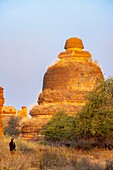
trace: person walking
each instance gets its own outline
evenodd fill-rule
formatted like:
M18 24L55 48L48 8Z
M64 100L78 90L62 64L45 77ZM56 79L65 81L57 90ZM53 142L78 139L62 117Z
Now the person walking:
M13 140L12 138L9 144L9 146L11 154L14 154L16 149L16 146L14 142L14 138Z

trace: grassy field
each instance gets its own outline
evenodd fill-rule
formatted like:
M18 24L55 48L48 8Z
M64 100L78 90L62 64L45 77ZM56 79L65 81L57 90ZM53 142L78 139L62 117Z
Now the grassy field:
M13 155L10 154L9 147L10 138L4 138L0 140L0 170L112 170L113 168L113 150L108 150L100 149L102 150L97 149L93 149L88 151L77 150L73 148L59 147L48 146L46 145L30 142L24 141L19 139L15 139L16 146L17 146L15 154Z

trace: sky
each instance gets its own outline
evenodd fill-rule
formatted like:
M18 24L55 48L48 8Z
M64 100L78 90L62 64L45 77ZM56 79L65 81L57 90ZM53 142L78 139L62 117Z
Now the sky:
M92 55L93 60L97 60L106 79L113 76L113 0L0 0L0 84L4 89L4 95L5 101L4 105L10 106L14 106L17 110L21 109L21 106L27 106L28 110L32 108L37 102L39 94L42 90L43 82L43 77L48 67L53 64L58 60L58 53L65 51L64 48L65 42L68 38L75 37L82 39L84 46L84 50L89 51Z

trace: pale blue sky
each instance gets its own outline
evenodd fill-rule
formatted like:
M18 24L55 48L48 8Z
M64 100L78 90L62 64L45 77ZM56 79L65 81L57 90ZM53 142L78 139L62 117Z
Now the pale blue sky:
M64 50L64 46L66 39L74 36L79 38L83 40L84 46L84 50L88 50L91 53L94 60L98 60L103 72L105 75L105 77L113 76L113 0L0 0L0 86L4 87L5 105L13 105L16 109L20 109L22 105L28 106L28 110L32 105L32 104L36 104L39 93L41 92L43 79L44 74L49 66L55 62L59 53Z

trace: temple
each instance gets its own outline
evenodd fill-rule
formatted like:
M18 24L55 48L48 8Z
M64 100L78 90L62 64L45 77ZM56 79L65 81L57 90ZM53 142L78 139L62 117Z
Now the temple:
M83 50L84 46L81 39L74 37L72 37L66 41L64 48L67 51L61 52L58 56L59 60L53 65L48 68L47 71L44 76L43 83L42 91L39 96L38 99L38 105L34 106L31 110L30 113L32 117L32 119L24 124L22 128L22 132L23 138L34 138L38 133L38 138L40 135L40 130L51 118L55 113L60 111L62 110L66 111L66 113L73 115L77 113L85 104L87 102L86 100L86 96L89 92L93 90L95 84L98 79L104 79L101 69L98 64L92 61L92 59L91 54L87 51Z

